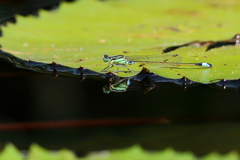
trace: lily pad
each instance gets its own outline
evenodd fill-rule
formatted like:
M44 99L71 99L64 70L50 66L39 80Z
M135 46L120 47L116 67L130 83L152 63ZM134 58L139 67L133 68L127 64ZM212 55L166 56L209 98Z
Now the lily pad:
M128 0L108 1L83 0L70 4L65 4L61 5L60 9L52 13L44 11L40 11L40 18L28 17L29 18L17 17L18 21L17 25L11 25L3 29L4 35L0 41L4 51L12 54L22 59L36 61L46 63L55 63L74 68L84 67L97 72L101 72L106 67L107 63L103 63L102 58L105 53L110 56L117 55L123 55L127 56L140 55L162 54L163 49L174 45L178 45L197 40L205 41L208 40L221 40L226 39L239 32L239 27L240 22L236 21L237 17L240 13L238 5L238 1L229 1L201 0L194 1L188 0L185 1L184 5L179 1L172 1L158 0L144 1ZM194 81L204 83L211 83L223 79L239 79L239 73L238 61L239 53L239 46L232 46L216 48L206 52L206 47L187 46L173 51L170 54L179 54L183 59L182 63L192 63L205 62L213 64L213 68L185 67L180 66L168 67L164 67L148 64L145 67L157 74L169 78L180 78L184 76ZM119 72L118 75L122 77L127 77L132 76L141 71L142 67L138 65L133 66L134 73Z

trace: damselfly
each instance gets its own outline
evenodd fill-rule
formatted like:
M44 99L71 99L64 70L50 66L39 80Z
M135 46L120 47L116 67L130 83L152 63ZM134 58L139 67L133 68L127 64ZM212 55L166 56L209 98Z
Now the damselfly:
M152 55L144 55L126 56L122 55L112 56L104 55L103 60L105 62L109 62L107 67L102 70L102 72L106 72L107 71L111 68L115 66L119 67L116 70L117 72L119 68L120 67L124 67L128 69L130 72L134 72L126 65L131 65L137 63L135 62L149 63L153 63L161 65L178 66L186 65L191 66L198 66L210 68L212 67L212 64L208 63L179 63L182 61L182 57L177 54L156 54Z
M130 77L126 78L122 78L117 76L115 77L114 77L112 82L108 84L110 85L107 86L106 84L103 88L103 92L107 94L111 92L125 92L130 84L131 84L131 80L130 82L131 77L129 78Z

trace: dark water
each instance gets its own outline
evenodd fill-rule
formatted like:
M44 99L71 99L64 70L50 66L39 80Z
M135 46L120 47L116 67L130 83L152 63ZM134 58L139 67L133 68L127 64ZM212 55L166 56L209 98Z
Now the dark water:
M103 94L102 87L109 82L106 80L99 80L88 78L81 82L77 78L59 76L53 79L51 74L42 74L15 68L1 59L0 76L1 90L0 94L1 100L0 125L0 142L2 147L7 142L13 142L19 149L27 149L31 143L35 142L48 149L55 149L66 148L74 150L79 153L83 154L89 151L119 148L127 147L135 144L139 144L144 148L150 150L159 150L168 147L172 147L179 151L192 151L197 154L205 154L211 151L218 151L222 153L232 150L240 150L240 139L239 135L240 131L239 127L240 111L239 93L234 89L227 89L223 92L220 87L214 87L211 85L201 85L191 86L184 92L182 86L171 83L159 83L157 87L144 95L141 88L135 88L123 93L119 93Z

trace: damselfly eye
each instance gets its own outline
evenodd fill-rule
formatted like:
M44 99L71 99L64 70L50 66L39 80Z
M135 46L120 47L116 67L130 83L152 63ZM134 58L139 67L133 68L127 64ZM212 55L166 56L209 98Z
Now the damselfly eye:
M136 62L130 61L128 61L128 64L131 65L135 63Z
M104 63L105 62L109 62L109 59L105 58L103 58Z

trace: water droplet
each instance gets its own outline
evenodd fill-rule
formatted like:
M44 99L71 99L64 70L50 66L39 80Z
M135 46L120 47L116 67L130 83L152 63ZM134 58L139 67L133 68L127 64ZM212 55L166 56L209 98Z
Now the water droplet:
M80 80L79 78L80 82L84 80L86 77L87 76L83 74L83 70L86 68L80 66L79 68L80 72Z
M87 76L83 74L82 70L81 69L80 78L80 82L83 81L86 77Z
M59 75L59 73L56 69L55 67L53 70L53 72L52 77L55 78Z
M226 83L225 85L226 79L223 79L221 80L222 84L222 90L223 92L226 88Z
M222 86L222 91L226 90L226 85L224 83Z

